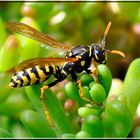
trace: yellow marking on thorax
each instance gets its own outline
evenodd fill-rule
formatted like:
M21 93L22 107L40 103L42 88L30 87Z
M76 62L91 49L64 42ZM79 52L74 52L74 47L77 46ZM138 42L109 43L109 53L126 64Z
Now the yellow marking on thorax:
M84 51L79 55L83 55L86 51L85 48Z
M99 59L96 53L95 52L95 56L98 61Z
M79 55L76 56L77 59L81 59L82 57Z
M81 61L81 66L84 66L85 65L85 61Z
M71 66L68 70L72 70Z
M92 48L93 47L89 46L89 58L92 54Z
M86 51L86 49L84 48L81 49L84 51Z

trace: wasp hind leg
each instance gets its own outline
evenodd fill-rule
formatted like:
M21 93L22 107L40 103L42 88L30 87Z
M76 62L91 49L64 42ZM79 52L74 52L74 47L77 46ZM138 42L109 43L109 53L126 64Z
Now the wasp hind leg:
M45 115L49 123L52 127L54 127L54 123L52 119L48 109L45 103L44 96L46 95L44 94L46 90L55 85L60 81L56 80L51 83L47 85L43 85L41 89L41 93L40 98L44 109Z
M79 79L77 82L80 93L80 97L82 100L87 102L95 106L97 106L95 102L91 100L84 96L83 89L82 88L81 81Z

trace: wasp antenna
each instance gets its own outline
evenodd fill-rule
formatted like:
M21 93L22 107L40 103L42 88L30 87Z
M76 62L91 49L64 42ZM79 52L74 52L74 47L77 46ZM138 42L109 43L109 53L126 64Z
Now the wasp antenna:
M116 50L106 50L107 53L111 53L121 55L119 56L125 57L126 56L122 51Z
M104 35L106 37L108 33L111 26L111 21L110 21L107 26L105 30Z
M105 47L105 45L106 37L108 33L111 26L111 21L110 21L107 26L105 30L104 35L102 41L102 46Z
M125 57L125 55L122 51L116 50L111 50L110 53L118 54L122 56L123 57Z

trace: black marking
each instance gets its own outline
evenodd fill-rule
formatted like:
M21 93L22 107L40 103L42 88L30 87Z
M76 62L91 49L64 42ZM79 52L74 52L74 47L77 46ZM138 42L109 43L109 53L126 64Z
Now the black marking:
M43 65L41 68L40 66L40 71L41 69L46 76L50 73L48 72L47 72L45 67ZM48 67L48 69L49 69L49 68Z
M72 79L75 83L77 80L77 74L73 72L71 73Z
M24 71L25 72L21 75L24 76L29 80L27 81L31 82L31 79L29 74L25 69Z
M22 76L21 78L19 74L15 75L17 76L16 80L18 80L22 83L18 86L23 86L24 80L23 81Z
M37 67L33 67L31 70L32 73L34 73L37 79L40 79L38 72L36 68Z
M11 82L15 85L12 87L17 87L18 85L18 83L13 79L11 79Z
M49 66L50 73L53 74L54 72L53 67L51 66Z

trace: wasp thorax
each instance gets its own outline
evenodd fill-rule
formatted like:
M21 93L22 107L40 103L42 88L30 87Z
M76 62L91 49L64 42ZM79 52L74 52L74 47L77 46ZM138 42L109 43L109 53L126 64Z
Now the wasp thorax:
M98 44L94 44L92 45L93 51L93 56L95 61L101 64L106 64L107 55L104 48Z

